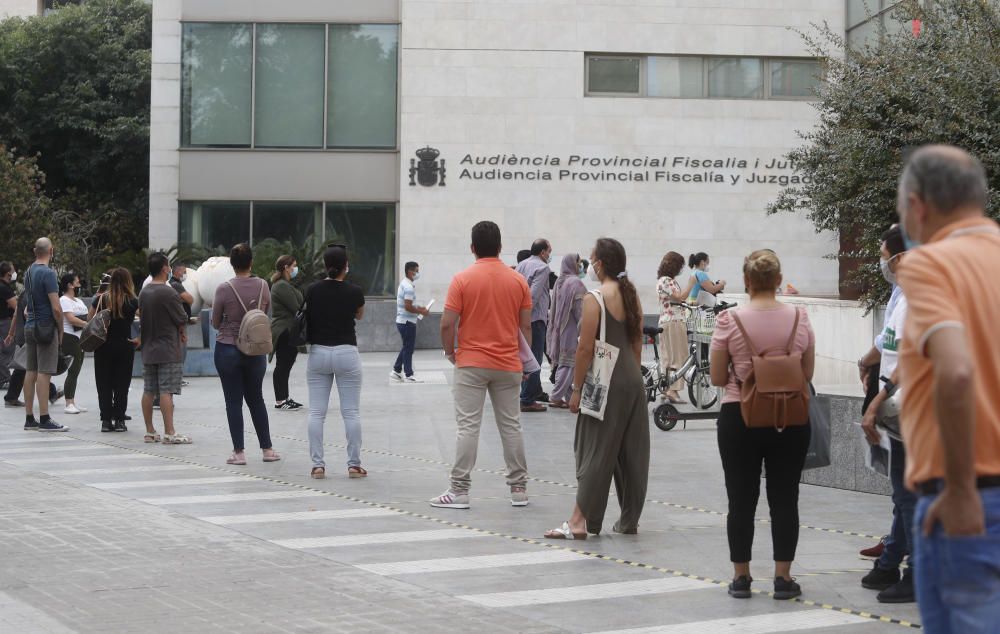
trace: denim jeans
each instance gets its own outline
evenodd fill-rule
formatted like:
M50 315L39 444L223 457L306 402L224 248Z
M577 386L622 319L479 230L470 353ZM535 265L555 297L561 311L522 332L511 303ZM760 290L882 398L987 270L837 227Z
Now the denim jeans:
M417 325L411 322L396 323L397 328L402 340L402 348L393 366L395 372L399 373L405 371L405 376L409 377L414 374L412 362L415 348Z
M267 364L266 355L249 356L242 353L235 345L216 342L214 357L215 365L222 384L228 420L234 451L244 451L244 436L243 401L248 406L261 449L268 449L272 447L269 431L268 413L263 394L263 383Z
M311 458L314 467L325 467L323 442L325 421L333 383L336 379L341 414L344 424L347 441L348 467L361 465L360 455L362 439L360 412L360 402L362 383L362 365L357 347L349 345L331 346L312 345L310 349L307 366L307 381L309 392L309 408L308 431Z
M906 465L905 447L902 442L890 438L891 448L890 478L892 487L893 519L889 537L885 544L885 549L878 561L879 567L886 570L897 569L909 554L909 567L914 570L913 545L914 518L917 501L917 496L906 488L904 480Z
M915 587L924 629L929 634L996 634L1000 629L1000 487L980 490L986 522L986 535L970 537L947 537L939 524L928 538L920 528L931 504L937 496L920 496L917 507L915 530Z
M541 382L541 369L530 374L527 380L522 381L520 399L522 405L529 405L535 402L543 393ZM546 345L547 326L544 321L539 320L531 322L531 331L532 335L531 350L537 362L541 366Z

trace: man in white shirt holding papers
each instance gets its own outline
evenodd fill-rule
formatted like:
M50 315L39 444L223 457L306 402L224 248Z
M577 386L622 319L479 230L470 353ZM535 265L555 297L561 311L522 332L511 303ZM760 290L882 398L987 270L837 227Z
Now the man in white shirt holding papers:
M415 348L417 323L421 318L430 313L428 308L415 305L416 295L414 283L419 279L420 273L418 262L408 261L404 267L404 277L399 286L397 293L397 311L396 324L402 340L402 348L395 362L390 376L391 380L398 382L417 383L421 381L414 376L412 360Z

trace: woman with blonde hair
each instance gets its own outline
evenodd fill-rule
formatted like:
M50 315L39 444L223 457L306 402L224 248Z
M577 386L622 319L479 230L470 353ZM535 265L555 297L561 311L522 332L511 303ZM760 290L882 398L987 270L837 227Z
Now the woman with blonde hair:
M774 555L774 599L786 600L801 596L801 588L790 575L799 536L798 496L800 478L810 440L810 425L785 426L747 427L741 409L741 387L752 371L754 350L766 356L769 350L801 355L802 376L806 382L812 379L815 360L815 337L805 310L777 301L776 290L782 283L781 264L772 250L757 250L746 258L743 269L750 300L748 305L720 313L711 343L710 372L713 385L726 388L717 425L718 445L722 462L729 505L727 529L731 561L734 566L734 579L728 590L733 598L751 598L750 564L762 463L767 473L766 486Z
M125 421L129 386L131 381L134 355L139 339L132 337L132 328L138 308L138 303L131 274L126 268L118 267L110 271L106 290L96 297L92 306L96 313L108 308L111 315L106 341L94 351L94 367L100 414L103 432L127 432Z
M275 410L293 411L304 407L289 396L289 376L299 350L291 341L296 312L302 307L304 301L302 292L292 284L292 280L298 276L299 270L295 256L283 255L277 259L274 272L271 277L271 291L272 313L271 328L273 351L268 357L277 359L272 378L275 397Z

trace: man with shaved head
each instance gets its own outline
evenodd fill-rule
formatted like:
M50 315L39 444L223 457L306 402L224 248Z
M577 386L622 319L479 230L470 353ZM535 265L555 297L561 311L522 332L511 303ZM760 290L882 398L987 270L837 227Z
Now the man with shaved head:
M901 425L907 452L906 484L920 495L916 511L914 555L917 598L926 632L933 633L996 633L1000 619L1000 341L997 337L1000 307L1000 227L985 215L989 184L982 164L963 150L947 145L919 147L908 159L899 182L898 208L905 240L913 248L899 267L899 281L909 304L899 363L903 401Z
M27 356L24 390L25 398L25 431L63 432L69 429L50 419L48 398L51 378L56 372L63 330L63 316L60 305L56 275L49 264L53 255L53 245L49 239L44 237L37 240L34 247L35 261L28 269L25 275L26 313L25 330L25 341ZM35 394L38 394L39 419L35 419L33 410Z

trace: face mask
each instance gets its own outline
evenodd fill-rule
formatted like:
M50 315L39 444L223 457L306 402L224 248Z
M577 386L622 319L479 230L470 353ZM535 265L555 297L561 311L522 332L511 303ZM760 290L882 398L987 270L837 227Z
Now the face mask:
M349 266L345 267L345 275L349 274L350 270Z
M592 265L590 269L590 279L593 281L600 281L600 279L597 273L596 268L596 267Z
M290 276L293 278L297 277L297 276L299 272L299 267L296 266L292 268Z
M880 267L882 275L887 282L895 286L897 283L897 277L895 273L890 270L890 262L898 256L894 256L888 259L880 259Z
M414 282L420 279L421 275L419 271L415 273L414 274L413 280Z
M582 271L579 271L578 274L579 279L585 279L587 276L587 274Z
M183 283L184 282L185 282L187 278L187 274L185 272L185 274L181 276L179 281Z
M704 272L709 273L711 269L711 267L710 265L706 265L704 269Z
M16 271L11 273L11 282L15 282L17 279L17 273Z
M911 238L908 233L904 225L901 222L900 227L901 233L904 244L907 250L911 250L917 248L922 244L920 242Z

